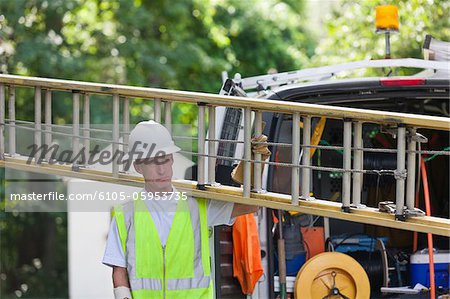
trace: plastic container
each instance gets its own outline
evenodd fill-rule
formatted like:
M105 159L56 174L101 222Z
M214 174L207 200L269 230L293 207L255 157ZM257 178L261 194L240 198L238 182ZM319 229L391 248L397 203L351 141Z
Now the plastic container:
M286 275L291 276L296 276L298 272L305 262L306 260L306 252L300 252L302 253L296 255L291 259L287 259L286 257ZM276 272L278 273L278 257L279 256L275 255L275 261L274 259Z
M427 287L430 287L429 269L429 259L428 250L424 249L411 255L410 260L410 271L411 285L414 286L417 282ZM443 251L435 251L434 256L435 279L435 283L436 287L450 288L449 274L450 260L450 251Z

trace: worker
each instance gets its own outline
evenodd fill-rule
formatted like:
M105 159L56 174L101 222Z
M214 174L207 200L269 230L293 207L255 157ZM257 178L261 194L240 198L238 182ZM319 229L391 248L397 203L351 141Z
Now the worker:
M115 299L132 298L136 299L171 298L213 298L213 283L210 277L210 262L208 226L224 225L232 225L234 218L240 215L257 212L258 207L241 204L194 198L180 192L172 185L173 165L174 161L173 154L181 150L174 143L168 130L159 123L152 121L145 121L137 124L130 134L129 139L130 152L127 158L131 160L136 171L143 176L145 183L144 189L139 193L139 198L115 207L106 245L103 263L111 267Z

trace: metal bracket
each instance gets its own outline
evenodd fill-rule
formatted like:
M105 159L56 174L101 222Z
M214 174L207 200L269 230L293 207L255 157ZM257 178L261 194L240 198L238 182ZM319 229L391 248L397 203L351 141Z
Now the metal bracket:
M80 172L82 166L78 164L72 164L72 171L76 172Z
M426 143L428 142L428 138L421 134L416 132L414 135L410 135L407 137L411 138L412 141L415 141L419 143Z
M414 209L406 209L405 211L406 215L411 216L417 216L421 217L426 215L425 212L417 208L412 208Z
M219 93L220 95L235 96L247 97L247 95L242 86L240 82L240 79L233 79L227 78L223 84L221 88Z
M267 190L263 189L259 189L259 190L252 189L251 191L252 193L263 194L267 193Z
M403 213L399 214L396 214L396 207L395 203L391 201L384 201L378 203L378 207L380 212L385 212L391 214L395 214L396 219L402 221L406 220L408 217L413 216L425 216L425 214L422 210L415 208L411 210L406 207L403 208Z
M400 221L405 221L407 219L407 215L403 213L404 214L395 214L395 220Z
M353 204L349 207L357 209L363 209L367 208L367 206L363 204L359 204L355 205Z
M388 213L393 214L396 212L396 206L394 202L390 201L383 201L378 203L378 208L380 212L384 212Z
M344 213L350 213L350 207L348 206L342 206L341 209Z
M316 199L315 197L311 196L305 196L307 197L303 196L298 197L303 200L310 201L315 201Z
M385 133L390 134L395 140L397 137L397 127L393 127L385 125L381 125L380 127L380 131L381 133Z
M205 191L206 189L207 184L197 184L197 189L200 190Z

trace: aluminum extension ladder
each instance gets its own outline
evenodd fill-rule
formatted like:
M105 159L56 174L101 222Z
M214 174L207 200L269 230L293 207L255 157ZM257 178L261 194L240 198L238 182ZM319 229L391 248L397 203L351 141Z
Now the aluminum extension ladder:
M142 185L142 179L131 175L122 169L116 160L112 161L111 171L92 170L82 165L54 165L44 158L44 163L36 163L40 157L32 157L35 163L30 164L25 162L30 158L18 154L15 147L16 129L27 122L16 119L15 101L17 89L34 89L34 120L32 124L35 145L51 144L55 126L52 122L52 96L56 91L71 94L73 107L72 134L67 134L72 140L72 148L88 147L91 140L89 128L93 114L89 111L90 95L97 94L107 96L112 102L112 137L106 140L114 150L120 147L127 152L130 108L135 97L153 102L154 114L147 117L159 122L164 118L165 124L170 131L172 104L178 102L198 105L198 151L192 154L198 156L198 181L173 181L179 191L188 191L193 196L262 206L277 209L291 210L309 214L401 229L436 234L450 237L450 220L437 217L417 216L414 204L415 177L416 173L415 162L418 154L426 153L448 155L448 152L417 151L417 139L406 136L415 136L415 132L423 128L446 131L450 130L449 118L316 105L201 93L62 80L8 75L0 75L0 167L101 181L134 186ZM363 152L380 150L362 147L362 123L372 123L391 126L396 131L398 147L389 151L397 153L397 167L390 172L396 179L395 215L382 212L377 208L361 205L361 188L363 176L372 170L363 169L362 160ZM218 142L236 142L217 139L215 132L216 107L242 108L244 117L244 179L242 188L219 185L215 183L215 159L236 159L216 155ZM251 129L253 113L256 136L262 132L262 111L273 111L292 115L291 163L261 161L260 154L251 159ZM312 165L310 157L311 119L319 115L343 121L343 168L326 168ZM342 172L342 203L310 197L310 169ZM291 167L291 195L261 191L261 164ZM251 162L255 165L253 190L251 186ZM206 138L206 117L208 111L210 137ZM303 133L300 137L300 121L303 121ZM44 95L44 115L40 114ZM5 140L5 130L8 130L9 140ZM5 110L7 100L8 104L8 119ZM299 164L301 148L304 153ZM123 112L119 109L122 100ZM206 155L206 144L210 154ZM328 146L314 146L324 149ZM83 113L80 121L80 109ZM123 120L120 124L120 112Z

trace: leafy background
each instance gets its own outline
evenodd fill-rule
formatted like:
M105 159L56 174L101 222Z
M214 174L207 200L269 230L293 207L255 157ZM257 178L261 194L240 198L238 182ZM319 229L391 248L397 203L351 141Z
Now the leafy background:
M367 1L233 0L179 0L175 1L153 0L8 0L0 1L0 72L12 74L209 92L217 93L221 85L221 72L226 71L231 75L238 72L246 76L263 74L270 70L285 71L363 59L380 58L384 56L384 37L374 33L374 7L386 1ZM5 298L68 298L67 263L67 213L6 213L2 211L0 215L0 295ZM450 40L450 1L438 0L388 1L399 6L401 28L399 33L392 36L392 52L394 57L422 57L421 48L425 34L431 34L438 39ZM66 94L54 94L54 124L71 123L71 96ZM194 105L176 104L173 111L174 123L189 124L193 126L192 135L196 130L197 109ZM17 97L17 118L33 121L32 93L28 90L20 90ZM96 105L92 118L93 123L111 123L110 102L100 98L91 100L91 104L103 101L101 105ZM152 104L135 98L131 111L131 123L148 118L153 112ZM0 193L4 208L5 185L3 181Z

